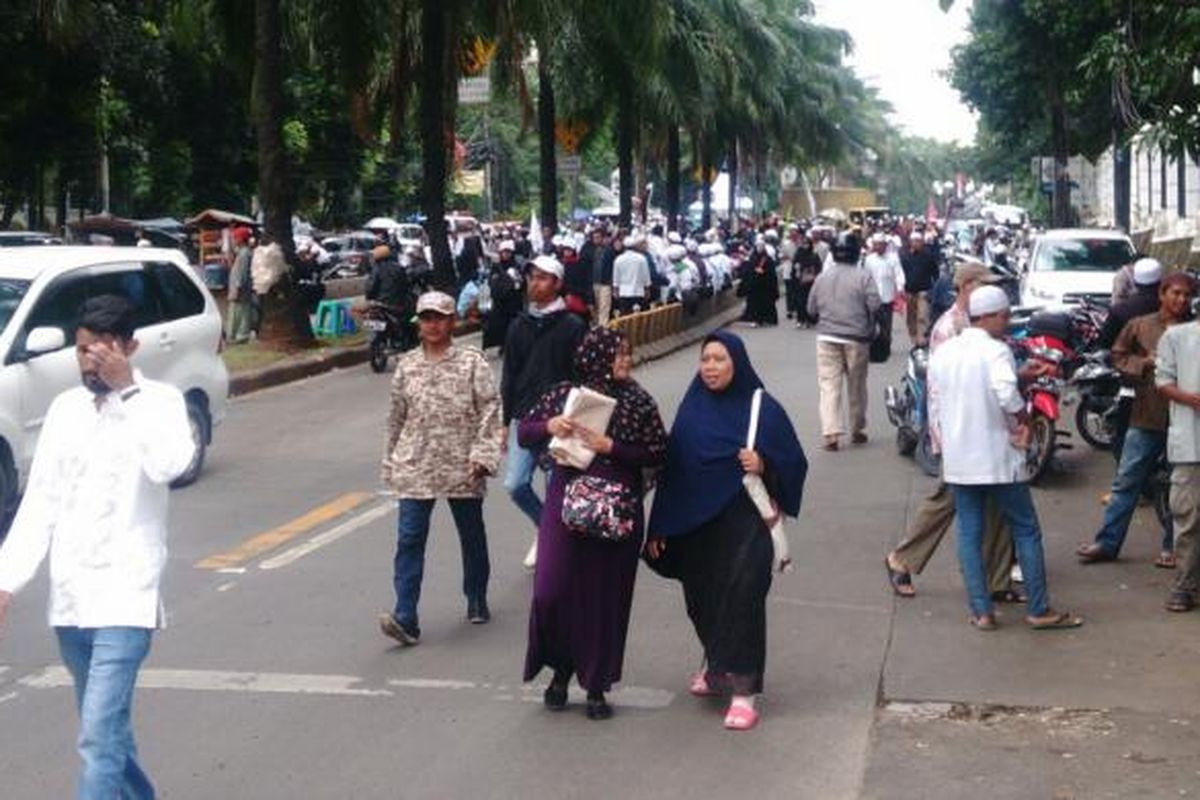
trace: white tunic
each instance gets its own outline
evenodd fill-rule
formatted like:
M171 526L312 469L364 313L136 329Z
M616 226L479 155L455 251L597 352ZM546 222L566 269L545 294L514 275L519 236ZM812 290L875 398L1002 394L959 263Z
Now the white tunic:
M1012 416L1022 410L1025 402L1019 391L1014 358L1009 348L980 328L969 328L960 335L942 344L931 357L929 369L930 405L936 415L941 437L944 481L949 484L1008 484L1028 480L1025 455L1011 444Z
M886 305L892 303L898 293L904 293L905 280L901 262L895 254L890 252L882 255L872 252L865 257L864 266L873 276L879 291L881 302Z
M113 393L97 410L91 393L81 386L61 393L47 412L23 501L0 555L0 590L17 593L33 576L49 551L50 560L49 624L53 626L154 628L162 624L158 582L166 559L166 529L169 483L187 469L194 451L184 400L177 388L135 376L140 392L123 402Z
M625 250L614 260L612 281L618 298L643 298L651 280L648 263L644 254L636 250Z

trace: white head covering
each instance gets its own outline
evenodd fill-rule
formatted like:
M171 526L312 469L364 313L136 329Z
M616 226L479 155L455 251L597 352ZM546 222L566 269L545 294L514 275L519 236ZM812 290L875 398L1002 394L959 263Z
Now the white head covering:
M515 250L515 244L512 239L501 241L498 247L498 252L505 252L503 251L514 252Z
M674 261L682 260L686 256L687 252L685 248L680 244L672 244L667 249L667 256L669 260Z
M670 231L668 234L668 241L673 244L678 244L682 243L682 238L680 234L676 231Z
M553 275L561 281L564 276L564 268L561 262L552 256L546 255L540 255L532 260L532 265L534 269Z
M698 248L697 242L694 239L688 238L685 243L685 250L689 253L697 252Z
M972 291L969 298L969 317L975 318L990 314L1006 311L1010 306L1007 294L1001 289L995 286L982 286Z
M1152 285L1160 282L1163 275L1163 266L1157 259L1151 258L1143 258L1135 262L1133 269L1133 276L1135 284L1140 285Z

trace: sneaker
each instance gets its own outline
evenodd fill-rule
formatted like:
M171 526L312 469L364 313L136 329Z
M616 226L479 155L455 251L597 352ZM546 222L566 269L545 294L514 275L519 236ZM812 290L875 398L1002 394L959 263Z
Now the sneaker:
M467 621L474 625L487 624L490 620L490 612L486 600L482 599L468 601Z
M379 617L379 624L382 633L405 646L416 646L420 640L420 628L414 623L397 621L391 612L384 612Z
M537 556L537 540L535 538L523 562L524 568L528 570L534 570L536 566Z

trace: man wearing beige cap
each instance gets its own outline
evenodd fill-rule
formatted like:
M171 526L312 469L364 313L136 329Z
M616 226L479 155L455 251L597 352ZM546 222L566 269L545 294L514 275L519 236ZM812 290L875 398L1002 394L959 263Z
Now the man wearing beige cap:
M486 478L498 470L503 438L500 400L493 374L479 349L454 345L455 300L442 292L429 292L418 298L417 309L421 347L401 355L392 382L388 429L380 479L399 496L398 536L394 565L395 608L379 616L381 632L407 646L418 644L421 635L417 612L431 515L436 498L446 498L457 528L463 556L463 586L469 623L480 624L490 621L486 592L490 569L482 507Z
M950 487L940 480L933 492L926 497L918 509L905 539L886 557L886 566L893 591L903 597L913 597L915 593L911 578L912 573L921 574L955 519L954 497ZM991 597L997 601L1012 601L1022 599L1011 587L1011 570L1013 563L1013 550L1011 536L995 504L988 504L983 546ZM973 289L993 283L997 280L989 268L979 262L967 262L959 265L954 274L956 301L937 321L931 333L929 346L931 354L969 327L968 299ZM930 408L931 435L935 452L941 450L936 428Z

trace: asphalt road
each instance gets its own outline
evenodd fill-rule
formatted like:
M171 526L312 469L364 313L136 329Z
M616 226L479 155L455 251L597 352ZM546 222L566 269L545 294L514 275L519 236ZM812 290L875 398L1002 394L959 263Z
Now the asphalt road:
M744 331L757 369L792 415L811 459L803 517L790 527L797 570L776 580L770 599L769 657L763 724L749 735L721 729L722 706L688 696L685 683L701 657L676 586L643 569L637 586L623 685L613 698L618 714L610 722L588 722L577 697L570 713L550 714L539 703L545 677L529 687L521 683L531 576L519 564L533 532L497 484L485 504L492 563L492 625L465 624L458 547L447 509L436 511L421 606L423 641L417 648L397 648L376 629L376 614L390 606L395 511L375 482L387 401L387 379L361 366L235 400L200 483L173 495L171 557L165 580L170 627L157 634L134 709L142 759L165 798L758 797L782 798L955 797L989 773L988 762L969 746L996 732L952 714L908 714L892 702L1006 704L1012 707L1128 708L1164 723L1200 709L1191 670L1195 620L1166 620L1155 609L1165 576L1150 571L1151 531L1131 534L1130 561L1085 573L1070 563L1070 548L1098 516L1095 500L1112 462L1095 453L1073 452L1040 497L1055 603L1084 610L1106 597L1102 619L1051 640L1020 629L1016 611L991 640L968 628L953 553L946 547L920 581L918 600L897 602L885 588L881 560L929 483L896 454L882 408L882 387L902 370L901 355L871 373L871 443L831 455L818 449L813 333L783 327ZM44 576L17 600L0 646L0 798L69 797L77 765L73 700L44 620ZM637 377L657 397L668 423L695 367L696 348L639 367ZM1043 783L1018 782L982 796L1038 797L1057 777L1039 772ZM1070 787L1101 780L1111 754L1096 752L1097 769L1082 769ZM915 749L912 719L934 726L925 747ZM1138 624L1152 615L1152 633Z

